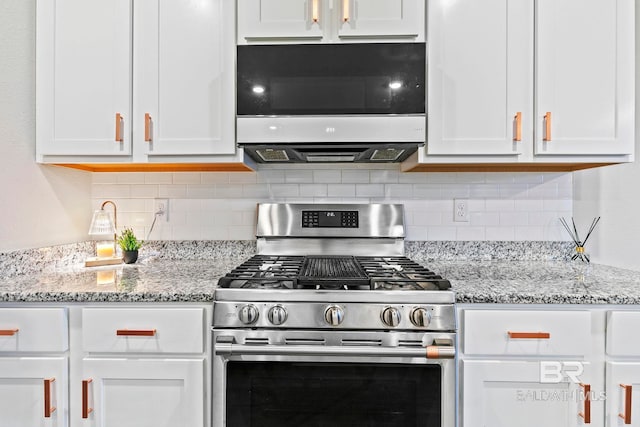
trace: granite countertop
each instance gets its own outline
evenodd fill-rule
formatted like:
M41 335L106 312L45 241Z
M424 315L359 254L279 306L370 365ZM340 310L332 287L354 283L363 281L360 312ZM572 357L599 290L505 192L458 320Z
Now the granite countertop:
M85 243L62 247L45 248L36 251L10 253L0 257L0 302L212 302L218 279L256 253L254 241L224 241L206 242L194 241L190 242L161 242L149 243L136 264L87 268L83 267L83 259L94 249ZM566 253L566 247L550 248L548 243L502 243L488 247L485 242L461 244L420 242L408 245L407 256L450 281L458 303L541 304L640 304L640 272L600 265L566 261L551 255ZM529 260L513 259L515 255L524 253ZM492 254L493 260L478 260L487 253Z

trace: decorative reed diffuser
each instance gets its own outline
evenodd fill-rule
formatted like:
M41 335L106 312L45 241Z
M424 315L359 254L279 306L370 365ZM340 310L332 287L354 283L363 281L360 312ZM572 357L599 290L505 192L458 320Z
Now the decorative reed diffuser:
M564 218L559 218L562 224L574 242L575 244L575 253L571 258L571 260L579 260L586 263L590 263L590 259L588 255L585 251L584 247L588 239L595 228L601 217L596 217L598 218L594 218L584 240L580 239L576 226L575 222L573 218L571 218L572 224L572 230L569 226L567 222Z

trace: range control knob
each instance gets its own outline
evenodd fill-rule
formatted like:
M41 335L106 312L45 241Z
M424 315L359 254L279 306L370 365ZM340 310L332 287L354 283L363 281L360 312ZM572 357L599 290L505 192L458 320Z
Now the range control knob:
M429 326L431 319L431 313L427 309L420 307L412 309L410 316L410 319L413 325L417 327L425 327Z
M243 324L248 325L255 323L258 319L259 315L259 312L255 305L248 304L241 307L238 313L238 318Z
M400 323L401 317L401 313L397 308L393 307L385 307L381 313L381 319L384 324L391 327L396 327Z
M269 321L274 325L282 325L287 319L287 312L285 308L279 305L275 305L268 312L267 316Z
M344 311L341 307L336 305L333 305L326 308L324 314L325 321L330 325L337 326L341 324L343 320L344 316Z

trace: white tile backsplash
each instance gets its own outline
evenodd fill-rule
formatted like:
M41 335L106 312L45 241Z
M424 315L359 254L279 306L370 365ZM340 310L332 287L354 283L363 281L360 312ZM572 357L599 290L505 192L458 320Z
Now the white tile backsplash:
M149 173L94 173L92 181L92 205L97 206L105 199L115 200L122 215L119 227L131 226L143 230L145 237L153 220L154 198L170 198L169 222L159 218L150 239L198 240L211 239L253 239L255 234L256 204L260 202L319 203L400 203L406 207L407 240L569 240L559 222L560 215L570 219L572 212L572 173L401 173L396 165L284 165L269 165L256 172L231 173L227 172ZM453 198L468 198L470 222L453 222Z

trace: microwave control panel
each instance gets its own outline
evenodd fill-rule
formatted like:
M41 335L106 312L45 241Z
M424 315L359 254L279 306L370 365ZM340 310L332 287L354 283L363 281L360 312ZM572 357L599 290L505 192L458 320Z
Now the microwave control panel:
M358 228L359 222L358 211L302 211L302 228Z

